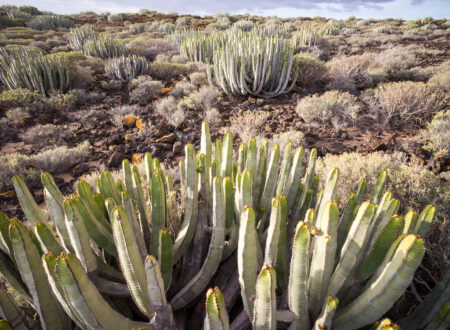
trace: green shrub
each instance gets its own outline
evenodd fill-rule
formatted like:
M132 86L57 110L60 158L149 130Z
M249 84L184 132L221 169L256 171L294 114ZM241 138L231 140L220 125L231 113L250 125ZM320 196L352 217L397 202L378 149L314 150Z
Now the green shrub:
M327 72L327 68L324 62L320 60L307 55L298 54L293 57L293 70L298 69L297 81L301 86L306 87L310 87L314 86L320 82L323 82L324 77Z
M105 71L109 79L116 80L120 80L124 82L128 82L137 77L144 74L148 73L148 69L149 67L147 59L144 57L133 55L128 57L123 56L119 58L109 59L105 65Z
M47 57L38 52L25 48L10 49L0 48L0 81L10 89L18 89L25 88L39 92L44 95L53 92L64 92L68 90L70 86L70 64L66 59L59 57Z
M42 16L37 16L27 23L27 26L37 30L56 30L60 28L64 28L66 29L70 28L74 26L74 22L70 19L63 17L55 15L44 15Z
M424 147L431 152L436 156L440 157L438 156L449 158L450 156L450 110L446 110L448 111L443 111L436 114L425 130L422 131L422 137L429 141Z
M165 81L178 78L181 76L185 76L192 72L193 68L189 67L188 65L175 63L168 63L154 62L150 64L149 74L154 78L161 80L165 80Z
M71 51L67 52L58 52L46 55L50 58L53 57L59 57L63 59L68 61L69 63L74 64L74 63L79 61L86 60L87 58L82 52L75 51Z
M20 25L21 24L13 20L6 16L0 16L0 28L4 29L5 28L11 27L15 27Z
M96 39L92 39L86 42L83 48L83 51L86 55L106 59L114 58L122 56L125 52L125 46L123 41L117 39L109 38L100 38Z
M361 108L357 98L347 92L329 91L321 95L316 94L314 95L301 98L297 104L296 111L299 115L307 124L318 125L331 125L337 128L339 128L351 125L356 121Z
M5 109L17 107L22 107L30 104L38 100L42 97L39 93L26 89L13 89L9 90L6 90L0 93L0 108Z
M42 12L35 7L33 6L20 6L18 9L23 12L25 12L33 16L40 15L42 15Z

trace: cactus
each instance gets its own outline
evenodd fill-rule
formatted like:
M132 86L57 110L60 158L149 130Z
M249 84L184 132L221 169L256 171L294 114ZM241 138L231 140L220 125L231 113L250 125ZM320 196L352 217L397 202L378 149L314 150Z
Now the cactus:
M0 47L0 82L10 89L17 89L24 88L38 92L44 95L54 92L66 92L70 87L70 64L67 59L59 56L46 56L41 53L29 48L24 47L14 48L4 48Z
M0 311L13 327L73 329L106 329L113 328L174 329L176 322L187 321L190 328L226 329L253 325L254 329L275 329L282 323L294 329L356 329L377 321L405 290L425 251L423 239L419 235L425 235L434 215L434 207L428 206L420 215L410 212L405 217L397 215L398 203L390 192L382 193L387 173L381 173L371 200L363 202L365 180L339 215L336 189L339 184L339 170L332 169L323 190L319 190L315 169L316 151L312 150L306 171L302 171L304 149L286 145L282 158L276 144L269 153L267 140L258 145L253 139L236 152L238 162L233 162L233 139L230 133L212 144L207 123L203 123L199 153L189 143L185 148L185 160L180 162L181 190L174 190L172 179L163 170L158 159L146 153L144 160L145 174L126 160L122 163L122 179L115 180L110 172L104 171L94 187L80 180L77 193L64 197L49 174L42 175L48 213L42 212L20 177L13 178L16 194L33 231L29 230L16 219L10 220L0 212L0 271L6 279L37 312L39 320L20 310L5 292L0 291ZM237 306L241 306L241 312L231 323L226 311L239 310ZM173 212L175 195L179 196L182 212ZM447 313L445 308L434 321L443 324ZM243 306L235 302L240 292Z
M291 43L292 47L296 50L300 50L301 48L319 45L318 44L322 41L323 37L322 33L318 29L314 29L312 26L307 25L300 28L300 29L293 33L291 39Z
M296 72L292 84L288 86L291 74L293 51L292 47L282 39L276 37L262 38L254 33L247 33L240 31L232 30L226 34L226 42L214 52L213 60L214 64L214 78L217 84L223 89L226 94L243 95L252 95L265 98L275 97L283 93L289 92L296 80ZM212 83L212 75L210 67L208 65L208 78L211 85Z
M70 30L69 37L69 43L71 48L76 51L82 51L85 44L90 40L97 39L99 38L99 34L95 31L95 28L91 25L86 24L80 27L75 28Z
M123 82L128 82L138 76L148 73L149 66L146 58L140 56L132 55L130 56L123 56L118 58L114 58L107 61L105 65L105 72L109 79L114 80L119 80Z
M111 38L95 38L88 41L84 44L83 51L84 54L89 56L98 57L103 59L107 59L116 58L122 56L125 52L125 47L124 43L120 40Z

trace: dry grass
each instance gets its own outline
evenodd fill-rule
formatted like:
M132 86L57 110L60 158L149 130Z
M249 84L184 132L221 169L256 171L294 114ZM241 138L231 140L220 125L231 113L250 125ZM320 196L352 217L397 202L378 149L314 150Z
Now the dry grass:
M386 125L395 126L423 126L424 123L431 118L433 114L441 110L443 103L442 97L429 86L421 82L413 82L408 81L404 82L400 82L380 84L374 91L369 91L366 96L366 100L369 105L372 115L376 117Z
M358 117L361 107L356 97L347 92L329 91L321 95L317 94L300 99L295 110L306 123L314 126L321 125L330 125L338 129L344 127L353 125Z

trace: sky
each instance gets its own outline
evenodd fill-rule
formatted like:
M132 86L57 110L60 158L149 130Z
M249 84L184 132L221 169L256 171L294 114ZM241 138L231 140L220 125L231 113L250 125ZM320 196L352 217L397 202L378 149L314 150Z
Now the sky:
M341 19L353 15L359 18L392 18L415 19L430 16L436 18L450 18L450 0L244 0L190 0L186 1L180 0L24 0L0 0L0 4L27 5L35 6L41 10L51 11L58 14L71 14L83 11L106 12L116 13L121 12L136 12L140 9L144 8L165 13L174 12L181 14L205 15L220 12L227 12L231 14L240 14L249 13L253 15L287 17L293 17L304 16L309 17L320 16Z

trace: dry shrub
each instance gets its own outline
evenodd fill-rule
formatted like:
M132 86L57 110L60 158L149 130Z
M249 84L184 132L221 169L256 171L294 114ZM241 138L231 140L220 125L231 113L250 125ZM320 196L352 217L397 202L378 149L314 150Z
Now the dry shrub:
M216 104L217 104L220 93L218 90L210 86L202 86L198 91L191 94L190 97L192 99L196 109L198 110L202 110L206 111L210 109Z
M270 113L262 111L249 111L244 112L238 116L233 116L230 120L230 127L226 128L234 135L237 135L241 138L242 142L247 143L251 138L255 138L260 139L260 130L265 123L267 119L270 115Z
M72 133L70 128L66 126L49 124L42 125L38 124L28 129L24 135L23 139L28 143L35 145L41 148L63 145L68 138L72 136Z
M353 125L357 118L361 108L357 98L347 92L329 91L321 95L317 94L300 99L296 107L296 111L299 115L307 124L314 125L331 125L337 128Z
M221 119L221 117L219 111L215 108L211 108L207 110L206 109L204 120L208 122L209 123L219 123Z
M446 110L448 111L443 111L436 114L433 119L428 125L426 130L423 130L421 136L425 139L429 142L425 145L425 149L430 151L436 156L440 156L450 158L450 110Z
M289 131L283 132L276 134L274 134L270 140L271 144L277 144L280 146L280 150L283 150L285 145L289 142L292 144L293 148L300 146L301 146L304 136L304 135L301 131L291 130Z
M296 54L293 59L293 70L299 69L298 70L297 82L301 84L301 86L306 87L312 87L322 82L325 75L327 71L327 68L324 62L311 56L300 54Z
M348 153L344 153L340 155L333 155L329 154L317 160L316 169L316 173L323 179L322 185L327 175L331 169L336 167L340 169L340 176L337 193L341 202L341 207L344 206L350 193L356 193L359 182L362 178L367 178L367 187L366 191L369 195L373 190L379 173L384 170L388 170L388 178L386 189L393 192L395 198L400 200L402 209L400 213L413 209L419 211L423 209L426 205L431 203L435 205L443 218L450 211L449 196L446 192L446 184L439 179L440 178L430 171L417 159L413 159L409 162L406 155L398 152L393 154L389 154L381 152L368 153L370 154Z
M170 95L175 97L176 98L182 98L182 97L190 95L192 92L196 90L196 86L193 84L185 80L178 82L170 92Z
M133 54L145 57L150 60L154 60L157 55L161 54L172 53L176 50L172 44L166 40L162 39L157 39L142 37L138 37L131 40L126 46L126 52L129 54Z
M372 63L371 58L367 55L354 55L352 56L335 58L327 63L328 72L328 76L330 80L329 87L331 89L335 89L349 91L356 91L358 87L363 84L367 84L371 81L367 75L367 72Z
M134 103L138 103L140 105L145 105L152 101L155 96L159 95L164 86L161 81L155 81L149 76L141 76L134 79L130 82L129 86L130 92L129 91L130 102Z
M68 148L64 146L49 149L34 155L28 156L21 154L7 154L0 156L0 192L12 187L12 178L15 174L21 176L29 186L36 186L39 182L41 172L46 171L55 174L65 172L77 164L86 160L89 155L91 147L88 141L86 141L73 148Z
M173 96L169 96L159 100L155 102L154 106L155 110L160 116L164 117L169 124L175 127L180 126L184 121L186 117L184 110L179 107L176 100Z
M192 84L196 85L198 87L207 83L207 77L205 73L203 72L194 72L189 75L189 78Z
M368 91L365 98L369 106L373 116L375 116L385 124L393 126L407 126L411 125L418 126L422 126L424 122L430 119L433 114L441 110L443 104L442 97L429 86L422 82L413 82L408 81L404 82L398 82L381 84L373 91Z

